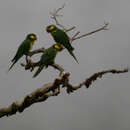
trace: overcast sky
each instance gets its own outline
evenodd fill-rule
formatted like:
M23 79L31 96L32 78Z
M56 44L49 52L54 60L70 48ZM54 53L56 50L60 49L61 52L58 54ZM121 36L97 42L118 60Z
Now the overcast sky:
M23 57L8 74L6 72L10 66L10 61L14 56L18 46L24 39L27 34L32 32L38 34L38 39L33 49L45 46L45 49L54 43L52 37L46 33L45 28L48 25L55 22L51 19L50 20L49 12L56 8L60 7L66 2L66 6L62 12L64 17L60 19L61 23L68 28L76 25L76 30L81 32L81 34L92 31L102 26L105 21L110 23L108 31L102 31L88 37L73 42L74 52L79 61L79 64L76 63L66 50L65 50L58 55L56 59L56 63L61 64L65 69L65 71L71 72L71 82L75 84L82 81L96 72L106 69L122 69L130 65L130 4L130 0L0 0L0 36L1 40L0 55L0 107L8 106L10 104L14 101L19 100L21 101L25 95L42 86L43 84L51 81L58 76L58 72L52 68L49 68L41 72L41 73L37 78L33 79L32 78L33 73L24 70L19 64L20 62L25 61ZM0 121L0 129L3 130L58 130L117 130L130 129L130 73L123 74L115 75L110 74L106 75L100 80L96 80L87 91L84 87L68 96L63 89L59 96L50 98L45 102L36 104L26 109L23 113L14 115L10 117L3 117ZM71 32L70 36L75 32Z

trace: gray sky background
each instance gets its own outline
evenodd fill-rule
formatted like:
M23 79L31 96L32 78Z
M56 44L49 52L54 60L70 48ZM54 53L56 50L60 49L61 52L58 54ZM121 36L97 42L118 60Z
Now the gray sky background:
M76 84L90 76L94 73L102 70L116 68L118 69L130 66L130 15L129 17L130 9L130 0L53 0L0 0L0 37L1 38L0 57L0 107L7 106L16 100L22 100L24 96L39 87L55 78L59 73L52 68L44 70L37 78L33 79L32 78L33 73L26 71L17 63L10 73L6 74L10 61L14 55L18 46L28 33L33 32L38 35L38 40L35 45L34 49L44 46L46 48L53 44L51 36L46 33L45 28L48 25L55 22L50 19L49 12L56 8L61 7L65 1L66 2L66 6L62 12L65 16L59 20L67 27L77 26L77 31L80 30L82 34L96 29L103 25L104 20L110 23L108 31L102 31L90 36L74 42L73 45L75 49L75 54L78 59L80 64L77 64L65 49L61 54L56 57L56 62L62 65L65 69L67 71L71 72L71 82ZM62 92L59 96L50 98L45 102L36 104L27 109L21 114L17 113L15 116L0 118L0 129L4 130L46 130L115 130L130 129L130 77L130 73L125 74L115 75L108 74L104 76L102 80L98 80L92 84L92 87L87 90L84 87L69 96L63 89ZM23 57L19 63L25 60Z

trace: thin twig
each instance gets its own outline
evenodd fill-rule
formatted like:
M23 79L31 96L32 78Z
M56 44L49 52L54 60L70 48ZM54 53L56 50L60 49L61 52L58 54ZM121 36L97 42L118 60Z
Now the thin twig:
M70 43L72 43L73 39L75 39L80 33L80 31L78 31L74 36L73 35L71 39L70 37Z
M82 36L74 37L72 40L72 41L85 37L93 34L102 30L108 30L107 27L109 24L110 23L104 23L106 24L102 27L98 29L93 31L86 34L80 35Z
M56 25L57 25L63 29L64 30L66 30L64 26L60 24L58 20L57 21L57 17L61 16L63 15L58 14L65 6L65 4L63 4L63 6L57 9L56 9L52 12L50 12L51 18L55 21Z
M29 52L28 55L28 56L32 57L34 55L39 53L43 53L45 50L45 48L43 47L38 49L37 49Z
M75 29L77 27L74 26L70 28L65 30L65 32L68 32Z

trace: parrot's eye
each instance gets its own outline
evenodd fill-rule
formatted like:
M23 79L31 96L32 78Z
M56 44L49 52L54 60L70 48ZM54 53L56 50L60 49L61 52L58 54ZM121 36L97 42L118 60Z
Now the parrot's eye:
M36 39L36 36L32 35L29 37L32 39Z

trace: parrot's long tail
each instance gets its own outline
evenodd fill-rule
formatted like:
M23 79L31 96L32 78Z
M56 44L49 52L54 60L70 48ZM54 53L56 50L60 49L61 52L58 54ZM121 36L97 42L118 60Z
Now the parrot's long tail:
M17 61L14 61L8 70L8 73L10 71Z
M46 65L43 65L39 67L33 76L34 79L42 70L45 66Z
M78 60L77 59L72 50L68 52L71 54L78 64L79 64Z

